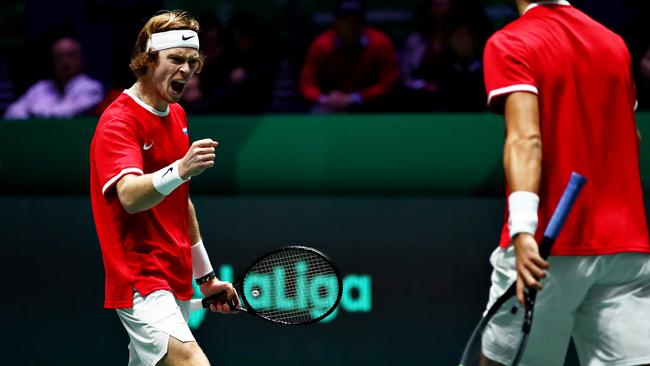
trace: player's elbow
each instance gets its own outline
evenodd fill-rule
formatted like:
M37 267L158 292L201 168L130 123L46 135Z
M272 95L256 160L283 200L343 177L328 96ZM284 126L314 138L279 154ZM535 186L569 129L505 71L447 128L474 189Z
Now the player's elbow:
M128 214L134 214L143 211L147 209L145 201L137 183L138 177L131 175L127 175L117 182L116 187L117 196L122 207Z
M130 214L134 214L143 211L144 209L140 203L136 199L135 195L124 186L126 185L118 185L117 190L117 195L120 203L122 207L126 212Z
M129 197L125 197L122 195L120 195L119 198L120 203L124 210L129 214L134 214L143 211L142 207L138 207L137 203L132 199L127 198Z

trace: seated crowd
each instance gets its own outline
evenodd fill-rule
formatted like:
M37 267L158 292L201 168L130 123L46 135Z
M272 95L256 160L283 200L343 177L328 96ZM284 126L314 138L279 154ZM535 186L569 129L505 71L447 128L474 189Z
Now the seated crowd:
M397 47L389 35L367 21L366 8L361 0L338 0L332 8L332 24L302 47L295 58L272 26L254 13L235 14L225 26L208 14L198 18L201 24L200 41L204 62L203 71L188 81L181 103L189 114L212 114L219 113L240 114L308 112L314 113L381 112L480 112L486 109L482 61L483 46L495 28L480 6L470 6L461 0L429 0L415 12L413 29ZM53 78L38 81L4 111L5 119L48 118L66 118L84 115L98 115L127 87L113 81L109 89L104 90L101 82L93 79L83 73L84 62L80 43L70 36L56 39L51 48ZM641 75L650 75L648 59L650 50L640 64Z

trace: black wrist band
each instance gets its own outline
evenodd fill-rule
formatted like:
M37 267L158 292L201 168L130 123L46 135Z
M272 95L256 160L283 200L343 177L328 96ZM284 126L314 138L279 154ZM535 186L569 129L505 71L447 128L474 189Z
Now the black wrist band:
M210 272L203 276L194 280L197 285L200 285L216 277L216 273L214 271L210 271Z

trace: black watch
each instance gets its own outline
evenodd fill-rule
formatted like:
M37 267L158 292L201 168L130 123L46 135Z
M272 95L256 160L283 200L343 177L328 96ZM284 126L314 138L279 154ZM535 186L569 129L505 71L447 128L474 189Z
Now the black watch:
M198 285L202 285L203 283L207 282L216 277L216 273L214 271L210 271L210 272L203 276L195 279L195 283Z

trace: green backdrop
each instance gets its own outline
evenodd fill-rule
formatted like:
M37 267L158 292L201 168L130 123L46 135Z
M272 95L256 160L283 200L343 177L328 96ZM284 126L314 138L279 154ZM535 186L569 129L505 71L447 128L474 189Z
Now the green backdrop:
M210 137L220 141L215 167L192 181L192 192L218 194L300 194L409 195L434 194L485 195L502 194L503 178L501 161L504 129L501 117L489 114L387 114L383 115L353 115L319 116L302 115L228 116L190 117L190 135L193 140ZM97 118L83 118L70 120L0 121L0 193L79 193L88 191L88 151ZM641 143L641 171L646 192L650 192L650 145ZM650 113L638 113L638 126L643 136L650 136Z

